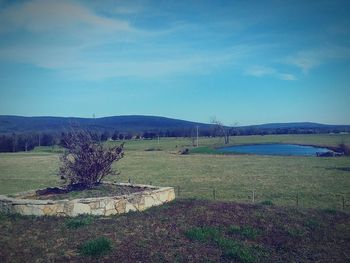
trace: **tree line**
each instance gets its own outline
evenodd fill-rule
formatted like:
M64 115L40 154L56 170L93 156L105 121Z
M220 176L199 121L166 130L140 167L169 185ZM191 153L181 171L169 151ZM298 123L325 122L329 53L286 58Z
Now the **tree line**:
M253 127L227 127L218 124L213 126L212 128L203 128L199 127L198 132L198 136L203 137L221 137L228 138L228 136L255 135L290 134L308 134L331 133L338 133L342 130L333 129L311 128L279 128L261 129ZM67 133L63 132L59 133L45 132L43 133L16 133L0 135L0 152L8 152L29 151L38 146L46 146L61 145L64 137ZM116 140L145 139L156 139L159 137L186 137L194 139L197 135L197 128L196 126L190 129L172 129L144 131L143 132L111 130L99 131L89 131L93 138L99 141ZM225 142L230 143L226 138Z

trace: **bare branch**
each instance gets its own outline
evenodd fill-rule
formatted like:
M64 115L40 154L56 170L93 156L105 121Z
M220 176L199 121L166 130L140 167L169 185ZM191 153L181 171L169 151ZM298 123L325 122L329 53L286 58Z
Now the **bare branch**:
M74 129L63 137L63 146L67 150L60 156L61 165L59 169L59 175L68 189L81 188L91 188L101 182L104 177L110 174L113 174L112 167L113 162L120 160L124 155L123 148L124 144L119 145L109 148L105 148L101 142L93 139L93 135L88 132L81 130Z

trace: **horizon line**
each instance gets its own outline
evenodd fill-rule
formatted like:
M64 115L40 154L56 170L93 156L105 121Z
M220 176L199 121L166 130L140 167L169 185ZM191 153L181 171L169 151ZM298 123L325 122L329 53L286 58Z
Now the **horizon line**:
M188 120L177 118L168 117L157 115L152 115L134 114L116 115L112 115L97 117L89 117L69 116L65 116L59 115L61 116L45 115L29 115L31 116L22 115L0 114L0 116L15 117L36 118L65 118L86 119L98 119L116 117L150 117L163 118L182 121L191 122L199 124L211 125L213 123L197 122L199 121ZM237 127L258 126L264 125L281 124L299 124L303 123L308 124L316 124L320 125L337 126L350 126L350 124L334 124L324 123L309 121L289 121L287 122L270 122L254 124L240 125L225 125L224 123L224 126L231 127Z

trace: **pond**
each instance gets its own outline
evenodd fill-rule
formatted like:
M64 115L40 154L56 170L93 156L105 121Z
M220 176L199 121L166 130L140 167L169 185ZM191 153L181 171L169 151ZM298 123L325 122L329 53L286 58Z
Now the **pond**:
M292 156L317 156L317 153L322 153L331 152L331 150L326 148L321 147L307 146L291 144L256 144L254 145L246 145L230 146L216 149L220 152L233 153L249 154L264 155L271 155Z

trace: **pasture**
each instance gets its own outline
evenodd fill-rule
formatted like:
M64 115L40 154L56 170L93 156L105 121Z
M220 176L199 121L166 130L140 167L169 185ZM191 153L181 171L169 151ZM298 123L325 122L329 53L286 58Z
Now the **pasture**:
M177 195L182 198L214 199L226 201L252 202L254 197L254 202L268 201L278 205L340 209L350 210L350 196L350 157L327 158L307 157L236 155L208 154L199 154L179 155L178 152L185 147L192 149L192 141L188 138L162 138L158 140L138 140L125 142L125 157L115 165L120 174L116 177L108 178L120 182L126 182L130 179L133 183L150 184L175 187ZM0 195L60 184L57 175L59 161L59 156L56 148L40 148L28 153L0 153ZM269 136L241 136L231 137L230 143L234 145L241 144L266 143L291 143L335 147L341 143L350 144L350 135L273 135ZM221 138L199 138L199 146L215 147L222 146Z
M27 262L241 262L245 263L262 262L349 262L349 229L350 171L350 157L324 158L213 154L213 147L223 146L219 138L200 138L199 145L208 148L195 149L202 154L178 155L179 151L185 147L193 149L192 140L168 138L159 140L126 141L125 146L125 158L115 165L121 175L108 178L122 182L130 181L138 183L175 187L180 198L170 203L141 212L131 212L126 214L106 217L97 217L86 215L75 218L25 216L0 214L0 262L20 262L25 258ZM0 194L10 193L60 184L57 176L60 148L38 148L31 152L0 154ZM263 143L270 142L309 144L325 146L337 146L341 141L350 146L350 136L328 135L291 135L287 136L252 136L231 138L231 144ZM255 194L255 204L251 204L253 189ZM296 201L298 195L298 208Z

